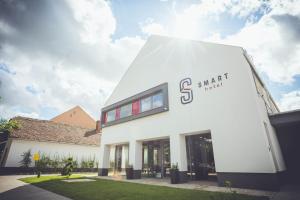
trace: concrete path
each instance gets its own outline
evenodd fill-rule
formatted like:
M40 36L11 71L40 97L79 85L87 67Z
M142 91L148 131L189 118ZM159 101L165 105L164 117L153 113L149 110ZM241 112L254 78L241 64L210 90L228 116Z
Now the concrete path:
M51 192L37 187L23 182L18 180L19 178L28 177L25 175L13 175L11 176L0 176L0 199L3 200L56 200L70 200L70 199L60 195Z

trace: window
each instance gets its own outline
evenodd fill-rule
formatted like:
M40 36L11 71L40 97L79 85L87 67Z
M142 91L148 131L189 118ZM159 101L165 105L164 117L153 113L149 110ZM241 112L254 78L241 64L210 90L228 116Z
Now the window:
M110 122L115 120L116 113L115 115L116 111L115 113L116 110L114 110L116 109L112 110L108 112L107 111L107 115L106 122Z
M120 114L120 118L128 117L128 116L132 115L132 104L131 103L126 105L125 105L121 107Z
M102 126L103 128L109 126L133 120L155 114L167 111L169 110L168 103L168 83L163 83L163 84L156 86L138 94L132 96L128 98L115 103L104 108L102 108L101 116L102 122L103 120Z
M158 93L152 96L145 98L141 100L141 112L143 112L153 109L158 108L163 106L163 95L160 91L160 93Z
M151 109L152 105L151 106L152 102L151 98L152 100L151 96L146 98L145 98L141 100L141 112L147 111Z
M163 96L161 92L157 94L155 94L152 98L152 106L153 110L155 108L162 107L163 105Z

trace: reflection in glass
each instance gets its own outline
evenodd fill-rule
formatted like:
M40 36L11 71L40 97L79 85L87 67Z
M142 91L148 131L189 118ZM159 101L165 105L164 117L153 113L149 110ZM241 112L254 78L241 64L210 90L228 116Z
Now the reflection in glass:
M120 110L120 118L128 117L128 116L132 115L132 104L129 104L122 106Z
M148 97L141 100L141 112L147 111L151 109L152 105L151 107L151 97Z
M115 116L116 110L114 110L116 109L112 110L108 112L107 113L107 122L110 122L115 120Z
M163 105L163 97L162 93L157 93L159 94L155 94L152 98L152 105L153 103L152 107L153 109L155 108L162 107Z

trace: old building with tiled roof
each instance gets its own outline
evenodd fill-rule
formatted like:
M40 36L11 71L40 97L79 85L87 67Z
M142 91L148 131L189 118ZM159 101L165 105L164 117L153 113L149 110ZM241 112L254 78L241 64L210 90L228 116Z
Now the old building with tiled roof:
M67 124L59 123L47 120L41 120L29 118L21 117L20 116L12 119L18 121L21 127L20 129L14 130L10 133L10 137L18 139L29 140L43 142L52 142L73 144L99 146L100 144L100 134L96 132L96 124L94 124L94 128L83 128L78 126L74 126Z
M85 111L79 106L76 106L51 119L51 121L67 124L83 127L88 128L94 128L95 126L96 121Z
M18 167L22 158L21 155L26 151L31 150L31 154L37 153L49 156L50 157L66 157L71 156L79 162L84 159L86 160L94 158L98 161L98 152L100 144L100 130L96 130L96 122L93 128L85 128L78 126L46 120L41 120L23 117L16 117L12 119L19 122L20 128L10 132L6 142L6 146L1 159L1 166L10 167Z

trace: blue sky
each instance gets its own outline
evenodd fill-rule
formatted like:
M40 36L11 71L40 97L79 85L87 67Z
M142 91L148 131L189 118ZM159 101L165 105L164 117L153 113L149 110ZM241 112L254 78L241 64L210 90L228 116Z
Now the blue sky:
M145 36L141 30L141 23L151 19L162 24L168 24L171 19L172 21L172 14L174 14L174 8L178 12L182 11L192 4L200 1L175 1L161 1L157 0L151 1L142 1L134 0L129 2L118 0L112 0L111 3L111 7L117 22L116 30L112 37L113 40L128 36L133 37L137 35ZM222 13L220 17L219 21L215 22L211 26L209 31L217 30L224 36L228 35L233 34L238 31L244 26L246 22L246 18L240 18L234 17L226 13ZM259 19L262 15L258 13L256 15Z
M80 0L65 0L57 2L49 1L38 1L4 0L0 10L0 94L1 98L0 109L1 117L8 118L19 115L45 119L49 119L60 113L77 105L82 107L95 118L99 118L100 109L140 49L151 34L157 34L241 46L252 56L256 69L282 111L300 108L300 5L297 1L288 0L283 3L279 0L265 1L241 0L242 1L230 0L223 1L205 0L200 1L192 0L179 1L173 0L132 1L116 0L107 1L101 0L92 0L88 1Z

